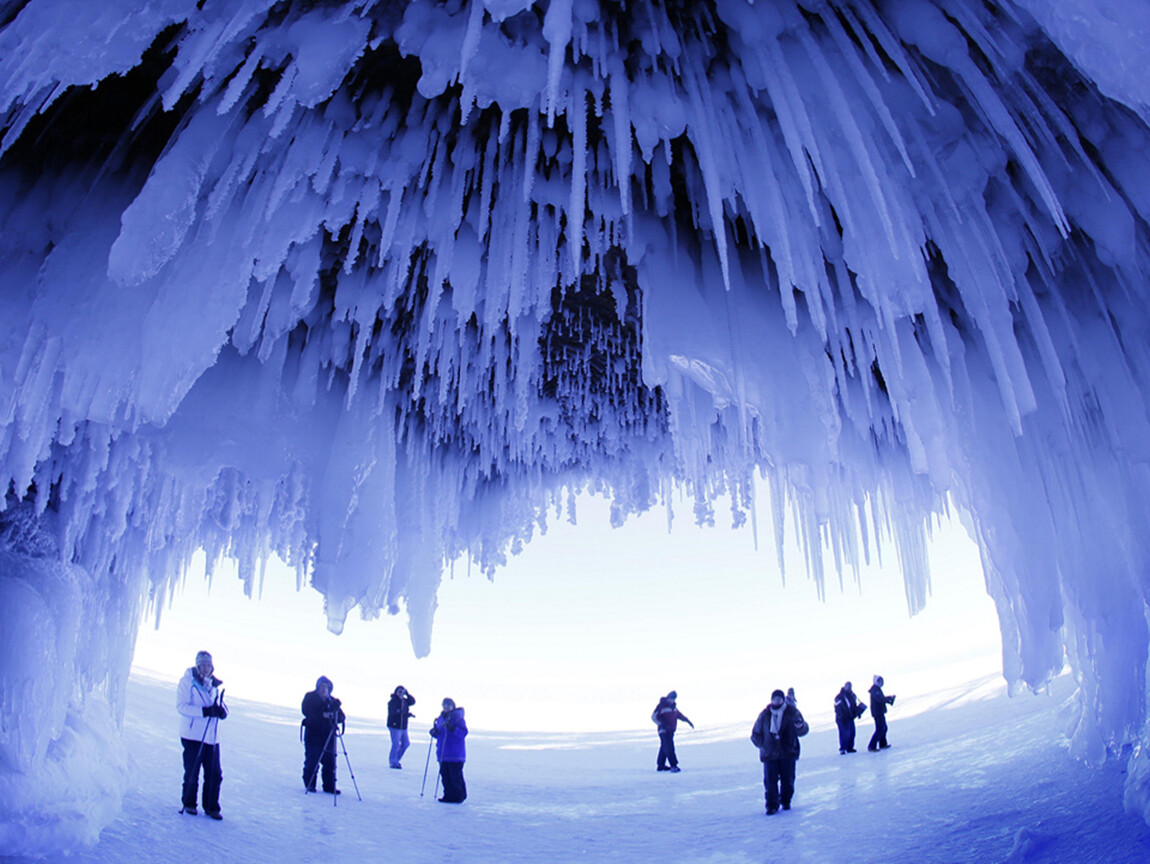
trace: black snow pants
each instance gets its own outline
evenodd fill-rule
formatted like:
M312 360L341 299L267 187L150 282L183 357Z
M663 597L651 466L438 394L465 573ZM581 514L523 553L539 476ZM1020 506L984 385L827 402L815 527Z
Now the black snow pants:
M316 737L305 737L305 757L303 769L303 780L305 787L308 791L316 791L316 781L317 773L322 773L322 788L324 792L334 792L336 788L336 762L335 735L330 735L322 738Z
M208 813L218 813L220 809L219 798L222 775L220 759L219 744L213 745L182 738L184 772L182 794L182 804L187 809L194 809L197 804L197 795L199 784L199 775L202 767L204 777L202 801L204 811Z
M467 797L467 791L463 773L464 763L457 761L450 762L440 762L440 774L443 784L444 791L443 796L439 800L444 803L462 803Z

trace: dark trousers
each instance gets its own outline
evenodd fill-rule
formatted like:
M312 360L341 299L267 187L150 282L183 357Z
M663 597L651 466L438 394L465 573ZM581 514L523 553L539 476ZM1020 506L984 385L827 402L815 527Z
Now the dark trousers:
M839 735L840 751L849 751L854 750L855 746L856 730L855 722L853 719L848 721L837 721Z
M677 767L677 758L674 743L674 732L659 731L660 747L657 759L657 767L662 770L669 765L671 767Z
M199 741L182 738L184 771L182 797L183 806L188 809L196 808L201 766L204 776L202 802L204 810L209 813L220 811L219 798L222 775L219 749L219 745L203 744Z
M324 792L333 792L336 788L336 752L334 746L334 737L315 740L305 740L305 757L303 771L303 781L306 788L311 791L315 791L317 768L322 768L322 787Z
M464 762L439 762L439 768L444 790L443 797L439 800L445 803L462 803L467 797L466 785L463 774Z
M785 807L789 807L794 793L794 786L796 771L796 759L779 758L767 760L764 764L764 779L766 806L768 811L775 812L779 807L780 803Z
M886 739L887 725L884 714L874 715L875 729L868 745L868 750L874 750L880 748L889 746Z

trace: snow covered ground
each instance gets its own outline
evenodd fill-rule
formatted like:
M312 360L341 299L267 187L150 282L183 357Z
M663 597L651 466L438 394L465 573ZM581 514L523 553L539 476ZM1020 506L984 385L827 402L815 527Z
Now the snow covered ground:
M351 720L345 742L363 800L359 802L342 756L338 767L343 796L305 795L299 777L302 753L295 710L234 700L223 743L223 822L179 814L180 765L171 685L136 676L130 681L126 735L133 745L137 786L95 848L49 861L112 864L150 862L505 862L509 861L740 862L1145 862L1150 860L1150 827L1121 810L1122 768L1116 763L1097 770L1073 762L1065 752L1059 709L1074 688L1069 678L1056 680L1050 696L1006 698L998 681L985 680L917 699L903 692L891 715L891 751L839 756L830 709L832 694L800 703L814 728L803 744L793 811L765 817L758 755L747 739L753 716L739 727L684 729L678 737L682 774L655 773L656 737L652 733L484 734L483 716L469 716L468 801L461 806L441 805L433 798L434 762L424 797L420 795L428 717L419 717L402 772L387 769L387 733L382 722ZM863 745L871 724L859 726Z

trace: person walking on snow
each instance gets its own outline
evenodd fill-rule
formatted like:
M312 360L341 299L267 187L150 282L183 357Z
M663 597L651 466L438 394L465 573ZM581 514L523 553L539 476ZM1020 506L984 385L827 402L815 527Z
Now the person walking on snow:
M855 747L856 728L855 722L866 709L853 691L851 682L847 681L834 700L835 719L838 727L840 750L840 755L856 752Z
M446 697L442 703L443 710L434 722L430 732L431 736L436 739L436 755L444 789L443 797L437 799L443 803L461 803L468 797L463 771L466 755L465 737L468 733L463 708L457 707L452 699Z
M391 739L391 747L389 757L389 766L393 769L401 769L401 760L404 753L409 748L408 720L415 715L410 711L410 706L414 705L416 700L403 686L397 686L389 699L387 723Z
M693 723L683 714L676 707L677 693L673 689L666 696L661 698L656 708L652 714L652 721L656 723L660 742L660 746L657 758L657 771L669 771L675 773L680 772L674 745L674 737L678 720L682 720L693 728Z
M194 666L187 669L177 685L176 707L181 717L179 730L183 752L182 814L197 815L197 796L201 767L204 775L202 801L205 814L216 820L222 819L219 798L222 776L218 737L219 722L227 717L220 680L214 676L214 667L211 654L205 650L196 654Z
M783 691L776 689L772 694L770 703L759 715L752 729L751 740L759 750L761 761L764 767L764 784L767 816L776 814L781 804L782 810L790 810L794 789L796 766L800 751L799 738L808 734L809 727L793 700L788 701Z
M308 692L304 697L301 704L302 713L301 730L305 748L305 757L302 776L306 792L316 792L316 777L322 766L322 788L325 793L336 795L341 794L336 785L336 764L337 758L335 738L346 725L346 718L341 706L341 700L332 696L333 684L325 675L317 679L315 690Z
M885 696L882 689L884 682L882 676L874 675L873 684L869 689L870 697L870 708L875 725L875 730L868 745L868 751L875 752L881 749L886 749L890 747L886 739L887 727L885 716L888 704L894 706L895 696Z

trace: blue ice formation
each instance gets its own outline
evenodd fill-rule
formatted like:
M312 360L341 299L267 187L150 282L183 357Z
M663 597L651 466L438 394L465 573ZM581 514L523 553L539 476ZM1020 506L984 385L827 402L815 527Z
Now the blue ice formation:
M1126 803L1150 819L1146 672L1150 586L1150 289L1150 8L1118 0L251 0L0 0L0 481L0 645L11 660L0 666L0 848L36 851L90 840L109 817L83 801L113 800L123 785L115 727L142 605L169 592L195 549L237 559L249 591L274 553L325 594L333 631L349 613L407 612L416 653L427 653L437 588L445 563L465 555L490 572L581 489L610 493L620 520L686 491L702 523L728 498L735 526L753 516L753 478L766 478L777 542L788 517L806 540L809 573L822 586L826 553L841 574L893 539L913 613L930 592L925 552L933 517L952 512L970 526L1001 621L1005 678L1037 689L1069 661L1081 685L1071 749L1094 762L1133 743Z

